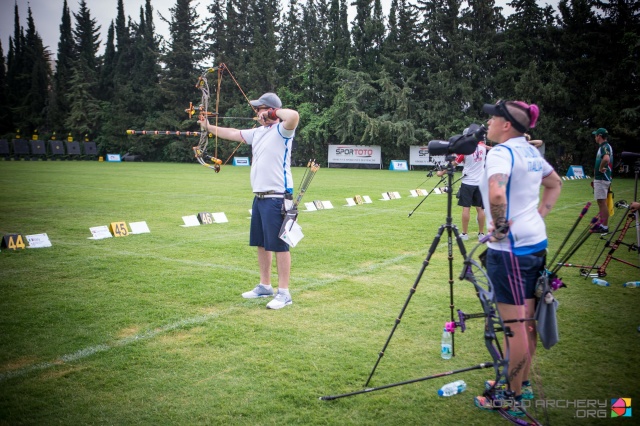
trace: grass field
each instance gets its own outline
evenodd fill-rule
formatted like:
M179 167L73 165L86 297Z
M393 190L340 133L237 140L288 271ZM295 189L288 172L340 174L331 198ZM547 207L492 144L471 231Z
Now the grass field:
M374 170L320 169L303 201L330 200L335 208L299 214L305 237L292 252L292 306L278 311L265 310L266 300L244 300L239 296L259 281L255 249L248 246L249 213L252 197L247 167L223 167L221 174L190 164L0 161L0 234L48 234L53 247L0 252L0 424L66 425L91 424L392 425L507 424L497 414L481 412L473 406L473 396L479 394L493 370L481 370L331 401L319 401L319 397L362 389L404 303L439 228L446 220L446 195L431 195L410 218L406 217L421 199L408 196L425 178L425 171L397 172ZM622 288L623 282L640 279L639 270L614 260L606 269L611 287L598 287L580 276L577 268L563 268L560 275L569 287L558 291L560 342L549 351L539 348L534 390L544 393L550 425L633 423L633 418L610 419L610 399L622 397L640 399L640 289ZM456 335L456 356L447 362L439 357L442 326L449 317L449 275L446 237L439 244L369 386L380 386L491 361L484 345L482 320L469 320L467 333ZM552 254L593 195L588 180L566 182L558 204L547 219ZM146 221L152 233L89 241L91 227L117 222ZM463 262L457 246L453 250L455 307L468 313L481 311L471 284L456 280ZM230 222L183 228L182 216L201 212L224 212ZM605 243L593 235L571 260L574 264L592 262ZM464 378L469 390L452 398L440 398L435 393L444 383ZM634 180L616 179L613 186L617 199L633 200ZM369 195L374 203L344 208L346 197ZM621 246L615 256L638 264L638 255ZM400 191L402 199L379 202L381 192ZM580 233L597 210L593 206L575 234ZM637 233L632 226L624 241L633 244ZM453 207L453 224L460 225L460 208ZM435 176L420 187L430 190L437 182ZM585 400L596 401L606 407L584 407ZM474 223L466 247L476 243ZM610 223L617 224L622 213L619 209ZM298 183L304 169L293 169ZM534 412L546 423L543 411Z

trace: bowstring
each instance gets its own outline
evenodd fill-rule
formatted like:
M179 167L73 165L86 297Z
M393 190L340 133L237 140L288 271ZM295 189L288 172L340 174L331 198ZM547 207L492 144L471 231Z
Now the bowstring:
M222 75L222 71L221 67L218 67L217 87L216 100L216 107L215 114L216 112L215 121L215 125L216 129L215 134L215 142L214 157L218 158L218 133L219 113L220 93L221 89Z
M249 106L252 110L254 114L257 114L257 110L250 102L248 97L242 88L233 74L225 63L221 63L218 68L219 72L218 81L218 100L216 106L216 114L218 111L220 88L223 72L224 74L225 69L229 75L236 86L243 96ZM243 143L242 140L235 148L231 153L223 164L226 165ZM217 149L217 129L216 131L216 151ZM216 129L217 127L217 115L216 117Z

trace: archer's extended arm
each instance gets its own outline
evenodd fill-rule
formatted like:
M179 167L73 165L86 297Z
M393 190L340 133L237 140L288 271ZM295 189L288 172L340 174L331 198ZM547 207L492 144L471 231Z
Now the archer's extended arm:
M210 124L207 119L199 119L198 122L203 130L214 134L221 138L237 142L242 142L243 140L240 130L233 128L221 127Z

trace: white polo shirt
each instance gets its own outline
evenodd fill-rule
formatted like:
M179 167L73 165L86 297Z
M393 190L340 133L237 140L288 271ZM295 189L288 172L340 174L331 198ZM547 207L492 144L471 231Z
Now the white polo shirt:
M455 161L459 164L464 164L462 182L467 185L479 186L481 180L484 176L484 168L487 151L486 146L482 141L477 146L475 152L469 155L458 155Z
M264 126L251 129L241 130L241 135L245 142L252 147L252 159L250 179L253 192L266 192L273 191L281 193L288 192L293 193L293 180L291 172L291 149L295 130L286 130L281 122L268 126Z
M485 167L485 178L481 180L480 188L483 198L487 224L493 221L490 209L488 185L488 178L495 174L505 174L509 176L506 190L507 204L506 219L513 222L510 226L508 237L498 242L492 242L486 243L491 249L512 252L517 255L533 254L547 248L547 239L545 223L538 211L540 188L542 179L552 173L553 169L536 148L530 145L524 137L517 137L495 146L488 152Z

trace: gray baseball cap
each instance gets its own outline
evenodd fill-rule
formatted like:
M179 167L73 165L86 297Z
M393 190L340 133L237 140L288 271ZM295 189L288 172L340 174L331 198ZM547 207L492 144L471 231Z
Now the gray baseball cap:
M262 95L258 100L250 100L250 104L255 107L258 107L263 105L272 108L282 108L282 103L279 97L275 93L267 92Z

